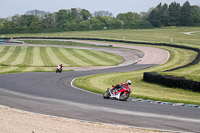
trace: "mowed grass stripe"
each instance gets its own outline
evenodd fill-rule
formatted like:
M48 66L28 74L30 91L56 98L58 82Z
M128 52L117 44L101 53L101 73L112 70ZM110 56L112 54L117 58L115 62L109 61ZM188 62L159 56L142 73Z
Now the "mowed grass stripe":
M89 66L101 66L101 64L96 62L96 60L95 62L93 57L89 57L91 56L89 55L84 52L86 50L73 49L69 49L68 52L72 54L74 56L78 58L84 62L88 63L89 64L91 65Z
M107 58L108 55L109 57L108 53L102 52L97 51L85 50L86 53L102 61L101 62L101 63L107 65L114 65L118 63L113 60Z
M17 46L17 48L16 46L14 50L7 60L3 61L2 64L5 65L9 65L17 59L17 58L21 52L22 47L21 46Z
M84 50L80 53L83 53L81 54L91 60L97 64L102 66L103 65L110 65L110 63L106 62L96 54L93 53L97 51L95 51L93 52L89 50Z
M3 50L4 50L5 46L0 46L0 55Z
M11 47L10 47L8 51L5 52L5 55L0 58L0 64L3 64L1 63L5 61L13 54L12 50L13 52L16 47L17 46L15 46Z
M49 56L49 57L56 66L58 66L58 64L62 64L62 62L57 56L54 52L53 49L55 49L51 47L47 47L46 49Z
M101 56L103 56L103 58L107 58L105 59L113 62L114 62L118 64L122 62L123 62L124 58L123 60L123 57L120 56L113 53L108 53L101 51L96 51L95 53Z
M57 65L53 63L49 56L45 47L40 47L40 52L41 58L44 63L44 66L50 67L55 66Z
M1 58L6 55L6 54L10 48L10 46L7 46L3 48L2 46L3 49L0 53L0 58Z
M44 63L41 58L40 47L34 47L33 54L34 55L33 58L33 62L32 66L44 66Z
M21 65L24 66L31 66L31 65L33 62L33 53L34 47L28 47L26 53L24 60Z
M89 66L91 65L83 61L79 58L77 57L73 54L72 54L69 52L71 49L60 48L60 52L67 58L70 57L70 61L71 60L77 64L77 67L82 66Z
M61 63L65 66L80 66L78 64L63 54L60 50L60 48L54 48L52 49L53 51L56 55L62 62L59 63ZM71 55L68 56L71 57ZM67 50L69 49L64 49Z
M19 55L16 60L11 63L10 65L15 66L21 65L23 62L25 58L27 51L27 47L22 47L21 52L20 51Z

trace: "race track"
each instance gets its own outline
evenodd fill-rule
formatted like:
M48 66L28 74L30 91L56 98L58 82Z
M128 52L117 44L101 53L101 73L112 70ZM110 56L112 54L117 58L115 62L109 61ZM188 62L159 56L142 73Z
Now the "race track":
M196 108L188 108L180 106L175 106L146 103L134 101L128 101L124 102L116 100L109 100L103 99L102 95L96 94L82 90L82 89L75 88L71 85L72 79L83 76L102 73L125 72L139 70L159 64L160 63L152 63L152 56L163 58L159 52L151 52L150 49L143 47L145 54L142 63L125 65L112 68L110 68L95 70L75 71L65 72L58 74L54 72L28 73L10 74L0 75L0 104L19 109L38 113L57 116L89 121L102 122L116 124L149 128L186 132L200 132L200 110ZM168 52L165 53L164 50L161 50L164 58L160 62L164 63L168 57ZM148 57L148 52L154 54Z

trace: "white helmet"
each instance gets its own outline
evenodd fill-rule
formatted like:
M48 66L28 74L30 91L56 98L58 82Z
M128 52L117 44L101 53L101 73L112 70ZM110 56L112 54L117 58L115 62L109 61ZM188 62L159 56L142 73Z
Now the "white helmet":
M131 80L128 80L127 83L129 85L131 85Z

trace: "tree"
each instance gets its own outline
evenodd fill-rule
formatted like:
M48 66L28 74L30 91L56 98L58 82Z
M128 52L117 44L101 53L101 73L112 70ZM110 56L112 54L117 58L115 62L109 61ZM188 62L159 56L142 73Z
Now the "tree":
M82 31L86 30L90 30L90 21L88 20L84 20L86 21L82 21L79 25L79 30L83 30Z
M160 18L158 14L158 12L155 7L154 11L153 9L150 14L148 19L152 26L156 27L160 27L160 22L159 18Z
M118 14L116 18L122 21L123 28L128 29L138 28L138 27L142 22L140 18L140 15L136 13L130 12L126 13L122 13Z
M4 19L1 19L0 17L0 34L4 28L4 24L2 23L4 23Z
M100 11L95 11L94 13L94 17L100 17L104 16L113 17L113 14L108 11L102 11L104 10Z
M36 33L41 31L41 24L38 22L32 22L29 28L30 28L30 32Z
M34 15L22 15L20 21L20 25L29 27L32 23L39 23L39 17Z
M73 8L71 8L70 17L71 15L70 20L76 20L77 23L81 23L79 22L82 21L82 17L80 13L81 11L81 9Z
M90 22L91 24L91 29L94 30L100 30L104 29L105 25L105 24L100 21L97 17L93 17Z
M50 13L45 15L43 20L42 21L42 28L46 31L55 31L56 29L56 14L54 13L52 14Z
M16 24L15 24L11 21L9 21L5 19L4 18L3 23L1 26L2 30L1 33L7 33L5 34L10 33L11 33L15 32Z
M190 15L191 19L191 22L193 26L200 26L200 7L196 6L192 6L191 9L191 17Z
M181 9L180 20L180 25L183 26L190 26L191 24L191 11L190 4L187 0L183 5Z
M35 15L39 17L42 17L46 15L47 14L49 14L49 12L42 11L35 9L36 10L31 10L26 12L25 14L28 15Z
M156 8L152 10L150 14L148 19L151 24L155 27L159 27L168 26L169 20L168 6L169 5L165 4L162 6L161 2Z
M80 13L82 17L83 21L88 20L91 18L91 15L89 11L85 9L82 9Z
M172 26L178 26L180 22L179 19L180 21L180 12L181 8L180 4L176 3L177 2L172 2L169 6L169 25Z
M164 4L161 9L160 12L161 15L160 16L161 25L164 26L168 26L169 24L169 16L168 5L166 4Z
M59 30L63 30L64 29L64 25L66 25L66 22L71 19L69 18L71 17L70 14L70 10L66 10L62 9L64 10L59 10L56 14L56 19L57 27Z
M12 22L16 24L16 25L20 25L21 16L19 15L16 15L12 16Z
M110 18L108 22L108 26L109 24L108 28L111 29L121 29L122 27L122 22L118 19L114 18Z

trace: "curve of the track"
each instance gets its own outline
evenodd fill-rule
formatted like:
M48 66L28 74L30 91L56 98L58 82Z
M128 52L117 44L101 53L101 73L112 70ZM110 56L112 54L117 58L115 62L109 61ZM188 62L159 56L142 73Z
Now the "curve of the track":
M92 93L79 89L75 89L71 84L72 79L82 76L94 74L104 73L121 72L133 71L150 67L154 66L154 64L131 64L131 65L119 67L104 69L100 70L84 71L77 71L65 72L58 74L52 72L34 73L4 74L0 76L0 104L15 108L33 112L39 113L83 120L93 121L125 125L149 128L156 128L165 130L169 130L185 132L200 132L200 110L195 108L188 108L176 106L162 105L155 104L129 101L123 102L116 100L106 100L102 98L102 95Z

